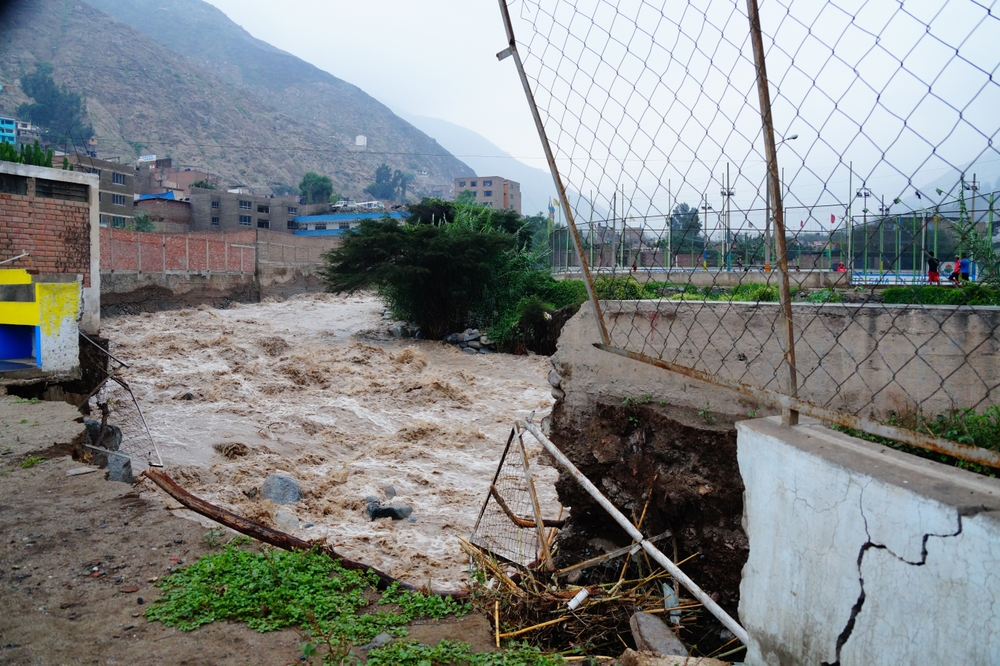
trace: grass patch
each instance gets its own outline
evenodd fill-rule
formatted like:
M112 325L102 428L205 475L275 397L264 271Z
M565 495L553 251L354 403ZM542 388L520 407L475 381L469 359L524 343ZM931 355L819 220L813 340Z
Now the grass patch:
M237 620L261 632L288 627L313 627L356 643L367 642L383 631L399 634L401 626L418 617L438 618L468 613L469 605L450 599L405 591L393 585L382 594L373 612L357 614L370 605L365 593L374 586L376 579L372 573L347 570L341 564L318 552L291 552L275 550L252 551L228 546L220 552L206 555L193 564L164 579L159 585L165 596L154 601L146 613L147 618L187 631L217 620Z
M38 465L46 461L47 459L43 457L37 456L28 456L19 464L23 468L28 469Z
M930 418L920 415L893 418L885 421L886 425L908 428L918 432L993 451L1000 451L1000 405L992 405L980 413L970 408L953 411L949 414ZM897 441L839 425L831 425L832 429L855 437L880 444L924 458L932 460L994 478L1000 470L909 445Z

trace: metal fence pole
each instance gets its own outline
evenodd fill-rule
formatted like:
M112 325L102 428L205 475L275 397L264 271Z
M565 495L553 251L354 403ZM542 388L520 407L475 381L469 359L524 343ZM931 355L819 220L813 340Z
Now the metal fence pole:
M565 188L562 182L551 147L517 48L511 20L506 0L498 0L508 40L508 48L497 54L499 60L512 56L535 123L560 201L565 212L568 227L572 234L574 244L581 262L581 270L590 299L592 303L603 343L610 344L610 340L593 283L580 238L569 203Z
M757 85L763 129L768 175L767 190L770 194L778 265L781 273L779 287L785 323L785 359L788 369L786 392L790 397L797 398L797 381L793 324L784 219L784 211L781 192L766 67L757 0L747 0L748 15L757 77ZM791 409L783 409L782 420L785 425L797 425L799 412Z

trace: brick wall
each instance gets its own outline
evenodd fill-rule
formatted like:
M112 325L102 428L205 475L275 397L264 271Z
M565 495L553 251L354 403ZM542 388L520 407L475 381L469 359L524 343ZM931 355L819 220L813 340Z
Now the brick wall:
M7 259L28 251L31 256L16 263L16 267L36 269L41 273L82 274L84 287L90 287L90 207L87 203L0 193L0 260Z
M290 234L264 230L257 230L257 240L260 263L282 264L289 266L299 266L317 264L321 263L320 255L332 248L340 246L341 236L297 236Z
M233 272L254 274L256 262L256 232L252 230L233 232L214 232L179 234L147 233L108 228L101 228L101 270L115 272Z

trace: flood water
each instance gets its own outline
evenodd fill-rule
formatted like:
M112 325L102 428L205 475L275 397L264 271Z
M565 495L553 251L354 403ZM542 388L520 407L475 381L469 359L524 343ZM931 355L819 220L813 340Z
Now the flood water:
M514 420L535 412L536 423L550 411L553 402L546 378L549 367L546 357L467 354L436 341L396 340L387 335L391 323L381 316L382 306L374 297L306 294L281 302L233 306L228 310L205 308L146 314L104 320L102 333L113 340L115 354L131 365L126 376L138 398L166 469L184 487L202 498L275 527L275 513L283 508L253 496L268 474L277 472L296 477L306 498L285 508L301 527L289 531L302 538L326 541L344 555L416 584L454 587L466 579L467 561L456 537L469 537ZM559 510L554 491L555 471L538 458L541 448L525 438L545 514L554 516ZM378 495L385 502L413 506L412 520L370 522L364 510L364 497ZM225 445L244 444L248 453L230 459L219 452ZM384 486L391 485L399 495L390 502L385 499Z

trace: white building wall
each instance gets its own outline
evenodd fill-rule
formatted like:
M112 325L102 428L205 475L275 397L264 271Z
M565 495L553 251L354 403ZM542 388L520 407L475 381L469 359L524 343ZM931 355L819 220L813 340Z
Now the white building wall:
M751 666L806 664L872 665L881 664L1000 664L1000 480L987 478L836 433L818 424L784 428L775 418L738 423L738 457L745 488L745 525L751 547L741 586L740 617L752 640L744 662Z

